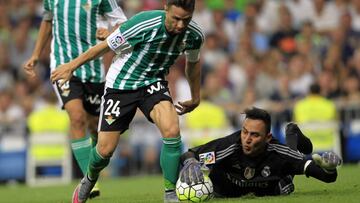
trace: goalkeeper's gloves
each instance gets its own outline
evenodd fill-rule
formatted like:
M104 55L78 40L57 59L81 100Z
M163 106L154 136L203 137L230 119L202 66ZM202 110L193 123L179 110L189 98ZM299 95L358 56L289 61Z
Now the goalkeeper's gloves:
M183 182L187 183L188 185L201 183L202 182L204 181L204 175L203 171L204 169L202 168L200 163L194 158L189 158L184 161L184 167L181 169L180 174L180 180Z
M312 158L317 165L321 167L324 171L329 173L333 172L336 168L342 164L342 160L336 153L332 152L326 152L321 155L321 156L318 154L314 154L313 153Z
M280 195L287 195L293 192L295 188L294 184L293 183L293 176L289 175L280 180L278 184L279 190Z

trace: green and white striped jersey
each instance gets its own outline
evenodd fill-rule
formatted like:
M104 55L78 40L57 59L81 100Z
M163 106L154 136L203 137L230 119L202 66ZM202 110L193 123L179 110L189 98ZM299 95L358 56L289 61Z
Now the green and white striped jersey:
M188 56L190 54L195 54L198 56L192 57L198 59L199 52L204 40L204 36L198 25L193 21L190 22L187 28L183 33L176 35L169 35L165 27L165 11L157 10L153 11L144 11L134 16L123 24L107 38L108 45L117 55L108 72L106 78L106 87L123 90L134 90L148 85L157 81L164 80L169 71L169 69L175 62L179 55L184 53Z
M97 44L98 40L96 39L97 21L99 15L105 16L104 15L112 12L119 8L115 0L44 0L43 3L45 11L52 14L52 32L51 53L50 57L51 61L50 68L54 69L59 65L70 61L93 46ZM95 83L104 82L105 74L101 57L81 66L74 72L74 76L78 77L84 82L91 82ZM126 16L125 19L120 19L120 22L126 21ZM120 18L125 16L121 12L122 16Z

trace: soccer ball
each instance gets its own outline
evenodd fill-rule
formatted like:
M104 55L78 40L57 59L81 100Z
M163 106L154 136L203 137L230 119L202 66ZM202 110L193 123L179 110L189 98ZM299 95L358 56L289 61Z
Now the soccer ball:
M198 184L194 184L188 185L187 183L183 182L179 178L176 184L176 194L180 201L202 202L203 202L211 199L213 194L213 185L209 177L205 176L204 177L204 182Z

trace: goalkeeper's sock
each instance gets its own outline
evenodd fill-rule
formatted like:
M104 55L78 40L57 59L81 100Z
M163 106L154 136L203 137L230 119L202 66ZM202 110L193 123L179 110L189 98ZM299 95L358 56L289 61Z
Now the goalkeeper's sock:
M90 134L91 141L91 145L93 149L96 145L98 140L98 135L96 134Z
M90 157L88 170L87 173L90 180L97 180L99 176L101 170L105 168L109 163L110 162L110 158L105 158L100 155L97 150L95 146L91 151L90 153Z
M160 156L160 163L162 170L163 173L165 190L171 190L175 189L175 185L178 177L179 168L179 164L181 152L182 147L181 136L179 136L175 138L163 138L163 143Z
M89 136L84 138L73 140L71 142L71 147L74 154L76 160L84 176L86 174L87 168L89 161L89 156L91 148L91 144Z

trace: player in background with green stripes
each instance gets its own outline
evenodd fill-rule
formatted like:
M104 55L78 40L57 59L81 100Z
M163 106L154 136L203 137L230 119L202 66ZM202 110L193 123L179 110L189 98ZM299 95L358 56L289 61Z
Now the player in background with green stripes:
M105 28L98 28L97 24L100 18L105 18L110 25L115 27L127 20L122 10L117 4L116 0L44 0L43 5L45 10L39 32L35 48L31 57L24 65L25 72L32 77L36 75L34 69L38 61L41 52L49 39L52 38L51 43L50 66L52 71L58 66L72 60L91 47L97 44L99 38L104 38ZM71 75L71 79L63 85L54 84L54 89L62 106L68 113L70 120L70 134L72 151L82 172L85 176L89 160L89 156L91 149L97 143L97 127L100 110L100 103L104 88L105 74L104 66L100 58L83 65ZM99 190L96 186L91 193L90 197L101 195Z
M132 17L111 34L106 40L93 47L70 62L59 66L51 75L51 80L61 84L69 80L73 72L78 70L81 65L98 57L109 51L114 51L117 55L106 76L106 88L102 100L99 127L99 139L96 147L92 150L87 174L76 188L73 195L73 203L84 203L89 196L90 192L98 178L101 170L106 167L117 145L120 136L128 127L133 118L137 108L141 110L150 122L154 123L159 129L162 135L163 143L160 156L160 164L163 172L165 189L164 202L178 202L175 191L175 184L178 177L179 161L182 145L180 133L178 116L190 112L200 104L200 79L201 69L199 61L200 55L200 49L204 40L204 36L200 28L192 19L195 4L195 0L166 0L165 10L156 10L142 12ZM170 68L181 54L185 54L187 60L185 70L186 75L190 88L192 99L174 105L165 78Z

